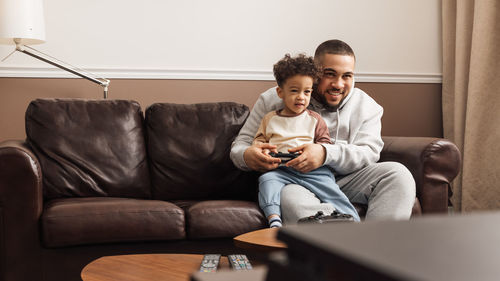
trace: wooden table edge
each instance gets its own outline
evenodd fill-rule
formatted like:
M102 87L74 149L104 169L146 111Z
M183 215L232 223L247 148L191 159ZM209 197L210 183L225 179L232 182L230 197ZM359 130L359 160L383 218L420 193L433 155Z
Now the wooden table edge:
M270 251L282 250L287 248L286 244L276 239L279 228L264 228L256 230L250 232L244 233L233 238L233 242L236 247L249 250ZM252 240L256 237L268 240L264 243L258 243Z

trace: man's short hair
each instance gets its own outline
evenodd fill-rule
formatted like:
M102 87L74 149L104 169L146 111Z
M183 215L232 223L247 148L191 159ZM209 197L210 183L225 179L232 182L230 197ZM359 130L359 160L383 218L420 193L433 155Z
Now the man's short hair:
M320 71L315 62L313 58L304 54L300 54L295 57L291 57L290 54L286 54L284 57L273 66L273 70L276 81L279 87L282 87L286 80L296 75L300 75L309 76L313 79L313 83L316 83L319 78Z
M334 39L332 40L328 40L320 44L316 49L314 57L317 62L320 62L321 59L324 54L347 55L355 58L355 56L354 52L350 46L346 43L340 40Z

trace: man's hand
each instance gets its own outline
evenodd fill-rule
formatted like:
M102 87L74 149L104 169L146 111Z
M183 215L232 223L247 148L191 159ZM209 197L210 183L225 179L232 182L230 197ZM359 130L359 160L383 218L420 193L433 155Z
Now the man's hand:
M309 172L322 166L326 158L326 149L322 145L318 144L307 144L289 150L290 153L293 153L302 151L301 155L294 159L286 163L286 167L291 167L300 172L305 173Z
M268 155L269 151L276 151L276 145L271 145L267 143L256 143L251 146L245 150L243 157L246 164L250 169L263 172L271 170L276 169L281 161L279 158L274 158Z

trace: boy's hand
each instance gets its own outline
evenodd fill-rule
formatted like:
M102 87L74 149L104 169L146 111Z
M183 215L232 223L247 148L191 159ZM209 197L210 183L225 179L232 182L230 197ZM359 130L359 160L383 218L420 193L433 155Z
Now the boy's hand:
M326 158L326 153L325 149L322 145L318 144L307 144L289 150L290 153L303 152L298 157L286 163L286 167L291 167L300 172L305 173L309 172L322 166Z
M276 145L271 145L267 143L256 143L251 146L245 150L243 157L244 157L245 162L250 169L263 172L271 170L276 169L281 161L279 158L274 158L265 153L265 150L270 151L276 151Z

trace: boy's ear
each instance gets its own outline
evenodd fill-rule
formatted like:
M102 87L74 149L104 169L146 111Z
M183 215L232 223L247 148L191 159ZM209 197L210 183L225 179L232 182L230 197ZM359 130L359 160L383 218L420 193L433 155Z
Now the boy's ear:
M280 98L283 98L283 92L282 94L283 89L282 91L281 87L278 86L276 89L277 93Z

